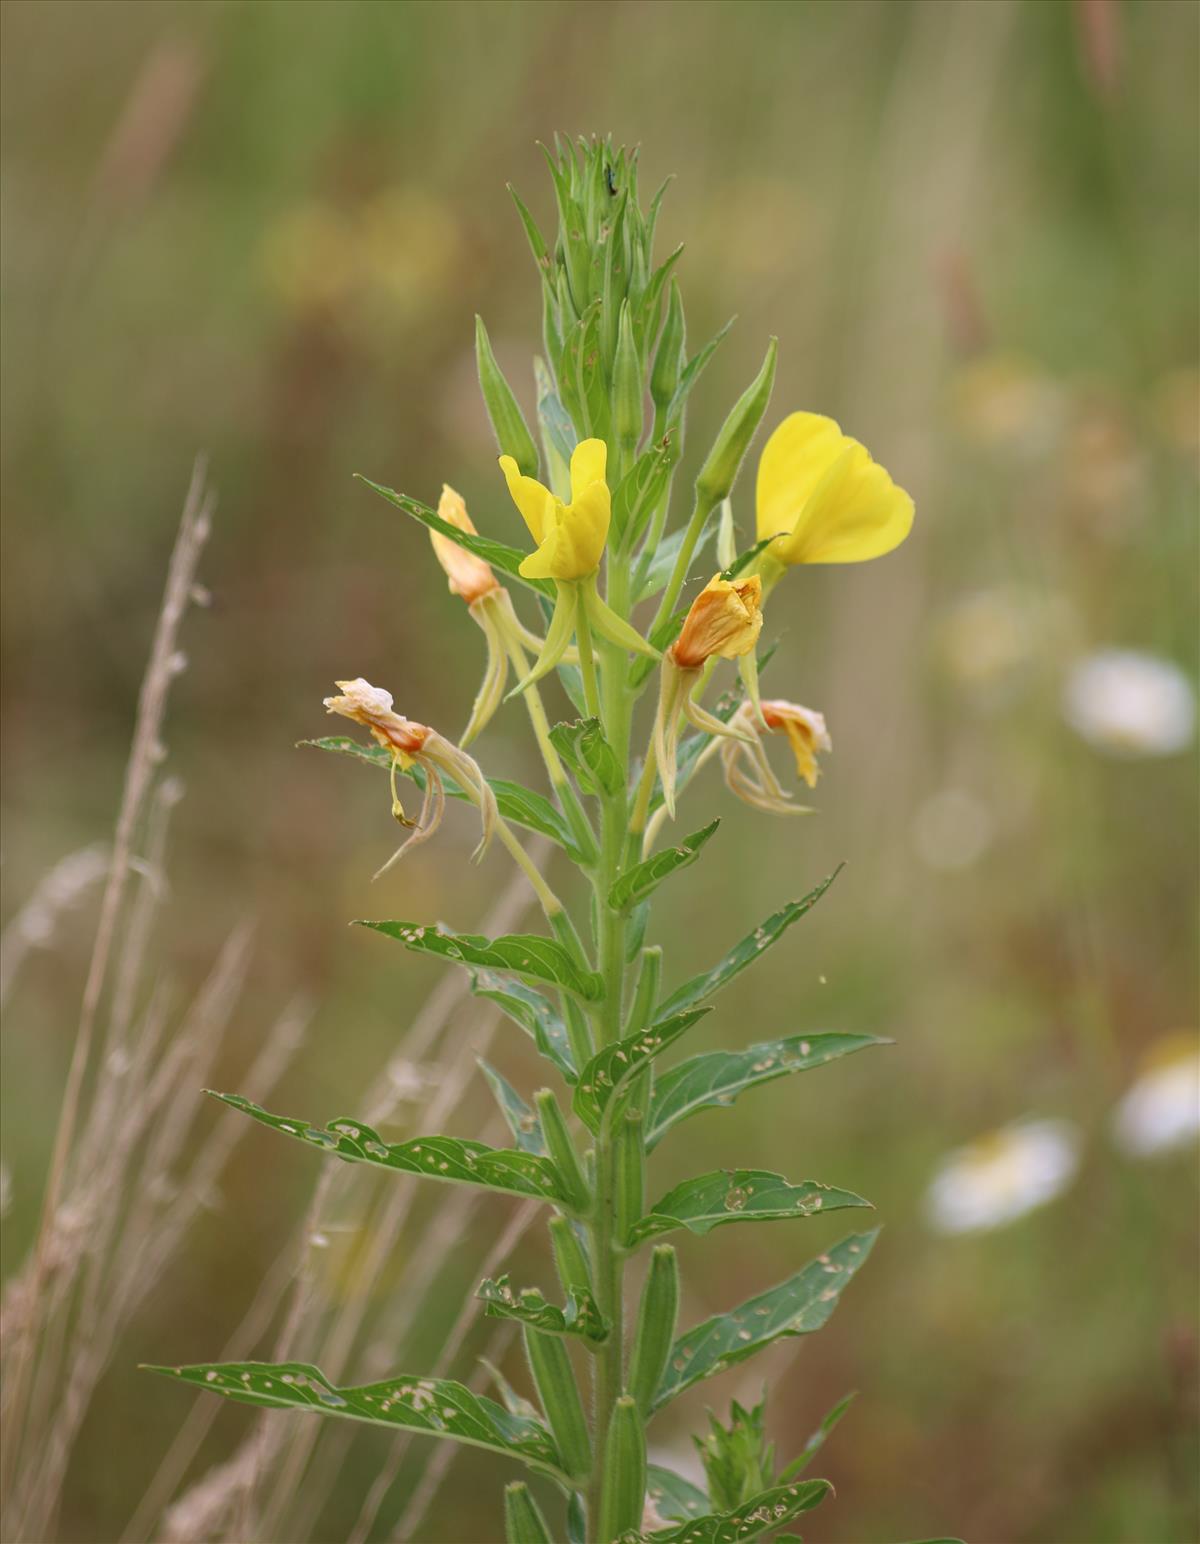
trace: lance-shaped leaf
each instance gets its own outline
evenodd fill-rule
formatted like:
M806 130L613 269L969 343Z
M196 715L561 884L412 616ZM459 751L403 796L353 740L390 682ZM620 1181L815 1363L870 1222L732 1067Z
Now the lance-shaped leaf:
M776 1173L759 1170L723 1170L700 1176L674 1187L632 1228L628 1242L632 1246L657 1235L683 1228L702 1235L723 1224L747 1221L767 1221L806 1216L849 1207L871 1207L871 1203L853 1193L810 1180L793 1185Z
M585 792L614 794L622 787L624 777L619 761L604 735L599 721L593 717L570 723L557 723L550 731L551 742L575 775Z
M360 1386L334 1387L316 1367L302 1363L237 1362L173 1367L153 1366L144 1368L238 1402L268 1408L304 1410L457 1441L510 1456L563 1484L568 1483L551 1435L539 1421L510 1414L499 1405L454 1381L408 1376Z
M833 1488L827 1480L813 1480L778 1486L759 1493L730 1511L691 1519L672 1529L623 1535L617 1544L739 1544L781 1526L802 1513L815 1507Z
M573 1099L574 1112L594 1134L598 1132L605 1111L615 1097L638 1071L682 1036L709 1009L699 1008L661 1018L647 1028L604 1047L580 1072Z
M821 1328L835 1309L841 1293L870 1252L879 1232L875 1231L846 1238L779 1285L747 1301L730 1312L709 1318L676 1340L652 1404L655 1410L695 1383L748 1358L778 1339L812 1333Z
M472 971L472 993L495 1003L516 1023L532 1037L539 1051L556 1065L567 1081L574 1083L577 1075L566 1027L558 1013L542 994L517 979L485 969Z
M610 890L608 899L610 907L615 910L625 910L649 896L668 875L695 862L702 848L716 831L721 821L715 818L710 824L686 837L679 845L662 850L631 868L616 881Z
M723 570L720 577L726 581L731 581L748 568L752 561L773 542L780 538L777 534L762 539L755 543L751 548L737 556L729 566Z
M659 1465L650 1464L647 1468L647 1496L659 1517L666 1521L684 1522L707 1515L710 1510L709 1498L703 1490L687 1479Z
M830 1409L810 1437L799 1455L786 1466L779 1476L780 1481L786 1481L794 1478L803 1471L822 1448L831 1433L849 1408L857 1394L851 1392Z
M475 1295L486 1303L486 1316L512 1319L551 1334L574 1335L598 1345L608 1337L609 1329L589 1291L578 1289L571 1289L565 1309L552 1304L535 1287L513 1291L508 1275L504 1275L497 1280L484 1279Z
M553 583L542 579L530 579L520 574L519 567L529 553L483 536L463 531L441 518L433 509L410 497L378 484L359 474L355 474L358 480L413 518L530 588L542 594L554 595Z
M491 1089L519 1150L543 1156L547 1153L538 1115L521 1097L508 1081L481 1057L476 1060Z
M867 1035L828 1033L790 1037L756 1044L740 1050L703 1053L677 1065L657 1078L650 1106L646 1130L646 1147L649 1152L672 1126L705 1107L729 1107L743 1091L787 1075L819 1067L832 1060L870 1046L893 1043L883 1038Z
M790 903L760 924L753 932L743 939L711 970L690 980L674 992L660 1007L664 1014L686 1008L712 995L752 963L784 934L786 930L808 912L824 894L840 871L840 864L837 870L801 899Z
M603 984L599 975L578 965L563 945L540 935L514 934L492 940L481 935L457 934L432 926L397 920L362 920L356 923L402 942L409 950L432 955L470 967L480 967L511 972L516 975L558 986L585 1000L593 1000L602 996Z
M566 1205L553 1165L537 1155L517 1150L491 1148L477 1141L442 1136L422 1137L396 1144L386 1144L372 1128L353 1118L338 1118L325 1127L315 1127L301 1120L274 1115L241 1096L208 1091L216 1098L265 1125L349 1162L361 1162L399 1172L451 1183L466 1183Z
M508 821L548 837L578 860L586 860L589 855L582 853L565 818L544 796L513 781L498 778L487 780L497 800L498 812ZM385 771L390 771L392 760L390 752L378 744L362 742L347 736L328 736L299 741L299 746L316 748L356 758ZM443 783L448 797L472 803L467 794L443 771ZM415 763L402 773L423 790L426 782L424 770Z
M684 367L676 390L667 412L667 423L674 423L679 419L686 405L687 399L708 362L732 326L735 318L731 318L712 339L708 341Z

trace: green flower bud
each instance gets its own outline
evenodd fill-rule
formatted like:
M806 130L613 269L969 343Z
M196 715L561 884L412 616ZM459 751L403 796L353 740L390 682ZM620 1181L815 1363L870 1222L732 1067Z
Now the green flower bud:
M640 1109L629 1109L618 1120L614 1139L613 1168L614 1234L619 1247L625 1247L632 1229L644 1213L644 1168L643 1115Z
M548 1152L562 1183L564 1195L570 1207L578 1212L587 1212L591 1203L591 1194L581 1166L578 1154L555 1096L551 1089L543 1089L534 1094L534 1103L538 1113Z
M572 1291L592 1291L591 1277L587 1259L582 1246L573 1226L566 1217L556 1214L550 1219L549 1228L556 1267L564 1292L568 1294Z
M730 494L741 464L768 405L773 385L776 365L777 339L772 338L759 373L730 412L697 479L696 486L698 500L710 509Z
M666 1367L674 1337L679 1298L679 1273L675 1248L668 1243L654 1247L649 1271L643 1288L628 1380L629 1391L636 1400L643 1417L648 1418L651 1412L656 1391Z
M572 1478L582 1479L588 1475L591 1464L591 1453L586 1420L572 1366L561 1337L526 1326L523 1331L526 1350L542 1409L554 1438L565 1469Z
M651 377L651 396L659 415L665 415L677 389L685 351L685 324L680 291L677 281L672 278L666 319L661 332L655 354Z
M643 380L642 367L633 333L628 302L621 306L618 338L613 373L613 425L618 446L629 456L634 452L641 436L643 421Z
M648 945L641 950L641 964L629 1020L626 1033L636 1033L650 1024L658 997L661 973L662 947L658 945Z
M476 357L481 391L501 454L513 456L522 474L535 478L539 469L537 450L517 402L495 359L483 320L476 315Z
M615 1403L609 1430L601 1497L598 1544L609 1544L623 1534L640 1529L645 1501L646 1479L646 1444L643 1424L636 1401L624 1394Z
M522 1482L513 1482L505 1487L505 1530L507 1544L552 1544L551 1536L544 1519L526 1484Z

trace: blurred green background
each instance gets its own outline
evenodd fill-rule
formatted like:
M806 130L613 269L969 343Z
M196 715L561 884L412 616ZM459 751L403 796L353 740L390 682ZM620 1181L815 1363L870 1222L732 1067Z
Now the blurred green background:
M485 530L518 540L473 376L475 311L528 407L540 319L536 279L505 182L551 227L551 189L535 142L558 129L641 144L644 189L675 173L659 230L660 252L678 243L692 345L739 316L697 392L688 435L694 459L777 333L781 364L769 424L796 407L831 413L917 498L914 536L886 562L796 573L775 593L766 624L783 642L765 685L825 712L834 741L810 820L780 826L733 802L712 773L691 792L684 830L720 812L723 830L657 924L673 981L711 961L754 921L848 860L827 899L726 999L706 1042L829 1029L890 1034L896 1043L691 1122L657 1162L657 1180L745 1160L842 1184L874 1199L886 1231L828 1329L763 1368L771 1427L786 1457L848 1388L861 1394L818 1465L839 1491L803 1528L812 1544L863 1544L954 1532L976 1544L1184 1544L1195 1537L1195 1149L1138 1162L1113 1149L1109 1116L1157 1040L1196 1027L1194 754L1116 758L1071 733L1060 700L1072 662L1100 647L1147 649L1196 675L1198 9L1190 3L753 3L7 3L3 8L4 910L10 917L57 858L110 832L142 668L192 457L207 450L221 503L203 570L214 604L191 618L169 726L170 765L188 785L174 831L172 916L162 966L192 984L240 915L258 917L254 977L236 1023L233 1080L292 990L311 993L317 1018L274 1106L321 1120L352 1106L437 978L431 966L344 926L352 916L395 914L476 928L505 873L499 855L471 869L469 822L458 819L373 889L369 877L395 838L375 776L291 746L324 726L320 700L335 678L360 674L394 691L400 711L455 733L468 714L482 655L418 528L350 478L356 470L431 503L449 479ZM62 1537L115 1540L190 1401L132 1366L217 1355L311 1191L316 1160L257 1132L101 1387L71 1468ZM28 1245L77 1013L92 921L87 907L26 970L5 1023L4 1156L13 1184L3 1243L11 1267ZM923 1192L946 1151L1024 1115L1063 1117L1082 1131L1082 1168L1065 1196L1002 1229L949 1238L929 1227ZM772 1284L845 1230L830 1222L728 1231L683 1246L696 1319ZM460 1457L422 1538L493 1539L501 1469ZM343 1540L388 1445L368 1432L334 1476L311 1537ZM509 706L476 747L487 769L538 780L519 709ZM660 1441L682 1452L688 1423L747 1384L732 1373L672 1409ZM513 1032L495 1057L527 1091L541 1075ZM431 1363L445 1329L440 1309L405 1360ZM231 1410L204 1454L216 1462L245 1427ZM485 1246L466 1237L451 1260L466 1286ZM482 1099L455 1129L477 1135ZM748 476L734 508L752 523Z

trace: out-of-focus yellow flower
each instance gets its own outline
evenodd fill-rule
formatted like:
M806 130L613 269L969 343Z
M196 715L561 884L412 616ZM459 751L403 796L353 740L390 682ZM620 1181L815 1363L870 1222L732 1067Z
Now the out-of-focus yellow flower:
M521 474L513 456L500 456L499 460L510 494L538 546L519 566L523 577L567 581L585 578L597 570L603 553L611 517L611 497L605 480L607 451L604 441L590 438L579 443L572 454L570 466L571 501L568 505L535 479Z
M676 640L667 652L677 665L684 670L697 669L713 656L730 659L745 655L754 648L762 627L762 581L758 575L727 581L717 574L693 602Z
M763 700L761 705L763 717L769 730L784 732L795 756L797 775L811 788L815 787L819 776L816 753L832 751L832 744L822 714L785 700Z
M431 529L430 536L435 556L448 578L451 593L461 596L468 606L499 586L490 565L440 532ZM442 520L469 535L477 534L462 496L448 485L444 485L436 512Z
M790 793L783 788L770 765L761 737L768 732L784 732L795 757L797 776L812 789L820 776L816 754L833 750L823 714L783 699L763 700L757 709L749 701L742 703L730 720L730 728L744 731L742 738L727 738L720 742L720 753L727 787L746 803L765 812L776 814L809 813L808 807L795 804Z
M410 848L432 836L442 821L445 802L444 776L449 776L481 813L482 837L474 856L481 857L500 823L495 795L475 760L429 727L410 720L394 712L392 694L360 678L337 682L341 695L324 698L326 712L343 716L369 728L376 741L391 753L392 816L404 826L412 828L411 835L374 876L379 878ZM424 775L424 796L421 810L415 821L406 815L396 790L396 771L409 769L419 765Z
M757 481L757 532L759 540L777 538L762 556L768 575L774 565L848 563L869 560L891 551L908 536L914 517L914 503L860 443L844 434L834 419L799 411L786 418L770 436L760 458Z

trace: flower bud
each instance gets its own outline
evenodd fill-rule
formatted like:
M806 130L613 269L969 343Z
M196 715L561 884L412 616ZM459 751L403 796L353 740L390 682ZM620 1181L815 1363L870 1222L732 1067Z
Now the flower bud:
M440 532L431 529L430 536L435 556L447 576L451 593L461 596L468 605L499 586L490 565ZM443 521L468 534L477 534L462 497L448 485L444 485L436 512Z
M643 1112L638 1109L628 1109L618 1120L614 1136L613 1177L614 1232L619 1247L625 1247L634 1226L642 1217L645 1205Z
M677 281L672 279L666 317L655 353L650 383L652 400L659 415L664 415L670 406L678 386L685 349L685 325L681 297Z
M512 457L523 475L534 477L539 468L537 451L518 404L494 356L483 320L476 316L476 357L481 390L500 452Z
M556 1267L564 1293L593 1291L589 1267L583 1248L572 1224L566 1217L557 1214L550 1219L549 1228Z
M591 1453L586 1420L570 1359L560 1337L526 1326L523 1331L526 1351L542 1408L559 1451L565 1470L572 1478L583 1479L588 1475L591 1464Z
M650 1269L643 1288L628 1380L629 1391L636 1400L643 1417L648 1419L653 1407L654 1397L666 1366L673 1343L679 1298L679 1273L675 1248L663 1243L653 1250Z
M576 1149L553 1091L549 1089L543 1089L534 1094L534 1103L538 1113L548 1152L557 1171L563 1188L564 1197L571 1208L578 1212L585 1212L590 1208L591 1196Z
M667 652L670 658L683 670L697 670L713 655L729 659L744 655L755 647L762 625L762 582L757 574L727 582L717 574L694 600L676 640Z
M696 481L697 497L711 508L731 492L743 459L765 412L771 396L776 366L777 340L772 338L759 373L730 412Z
M551 1536L541 1512L524 1482L513 1482L505 1487L505 1528L506 1544L552 1544Z
M628 454L632 454L640 440L643 422L643 376L641 362L633 333L628 303L624 302L621 307L619 331L613 373L613 426L618 446Z
M643 1423L636 1400L624 1394L615 1401L609 1429L602 1486L598 1540L606 1544L640 1528L645 1502L646 1478L646 1443Z

